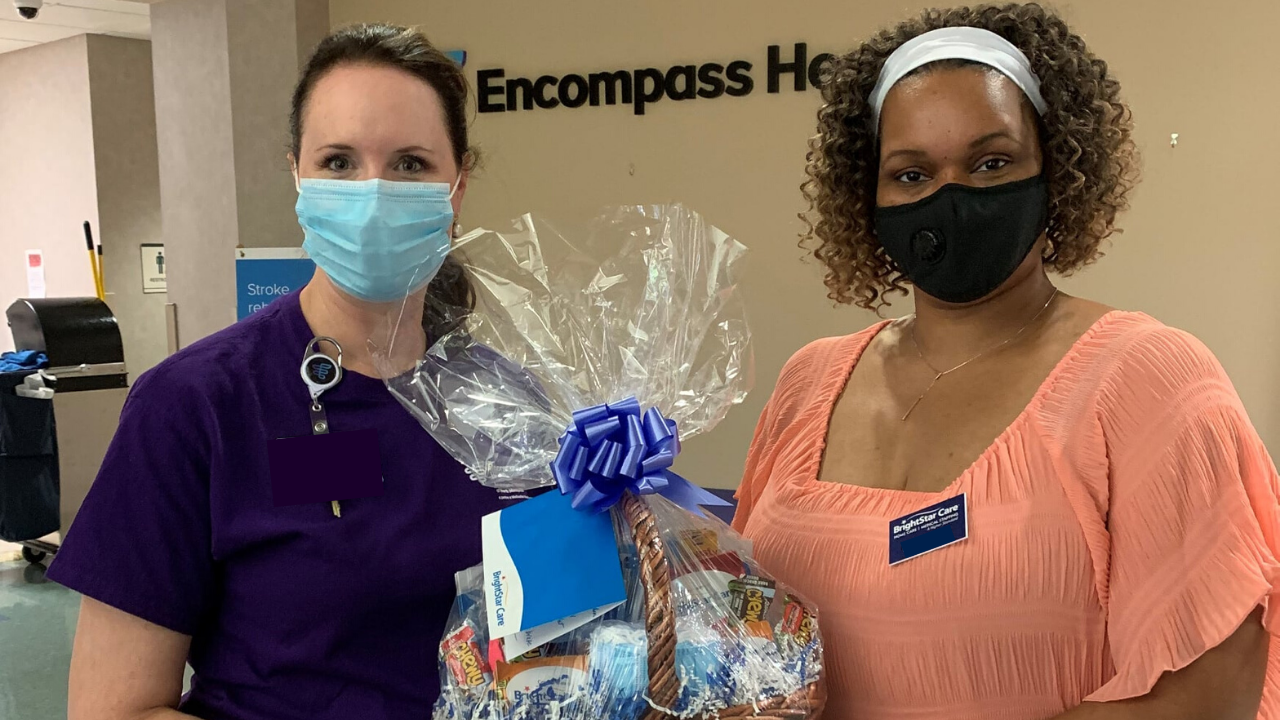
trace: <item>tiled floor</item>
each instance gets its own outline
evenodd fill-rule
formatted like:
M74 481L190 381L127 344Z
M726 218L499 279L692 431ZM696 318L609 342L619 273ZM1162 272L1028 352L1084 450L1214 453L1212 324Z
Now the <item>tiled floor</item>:
M59 720L67 717L66 691L72 640L78 613L79 595L44 579L43 568L18 561L0 563L0 718L18 720Z

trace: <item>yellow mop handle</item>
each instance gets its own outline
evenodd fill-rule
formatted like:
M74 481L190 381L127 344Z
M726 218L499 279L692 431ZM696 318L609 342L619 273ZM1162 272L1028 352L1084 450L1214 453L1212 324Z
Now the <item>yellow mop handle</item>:
M99 300L105 301L103 284L101 274L101 268L99 262L100 255L96 249L93 239L91 227L89 221L85 221L83 226L90 262L94 283L95 293Z

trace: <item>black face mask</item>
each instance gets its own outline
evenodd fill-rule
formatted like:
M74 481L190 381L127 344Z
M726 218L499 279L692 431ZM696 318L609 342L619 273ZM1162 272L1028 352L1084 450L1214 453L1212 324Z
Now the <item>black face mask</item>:
M951 184L944 186L925 199L906 205L876 208L874 219L877 236L889 257L919 290L941 301L960 304L976 301L992 293L1008 280L1025 259L1046 227L1048 215L1048 186L1042 175L1030 179L982 188Z

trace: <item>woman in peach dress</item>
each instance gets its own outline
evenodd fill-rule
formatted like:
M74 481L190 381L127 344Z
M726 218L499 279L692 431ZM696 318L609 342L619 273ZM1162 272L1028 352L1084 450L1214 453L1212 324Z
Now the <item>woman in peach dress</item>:
M1057 291L1049 276L1078 270L1097 258L1137 176L1130 115L1109 68L1055 14L1030 4L928 12L872 38L833 65L808 162L811 237L833 299L875 310L909 285L915 290L915 315L805 346L786 365L758 425L747 463L735 525L753 540L761 563L818 603L827 650L831 720L1172 720L1280 718L1280 621L1269 605L1279 592L1277 471L1221 366L1202 343L1143 314L1119 311Z

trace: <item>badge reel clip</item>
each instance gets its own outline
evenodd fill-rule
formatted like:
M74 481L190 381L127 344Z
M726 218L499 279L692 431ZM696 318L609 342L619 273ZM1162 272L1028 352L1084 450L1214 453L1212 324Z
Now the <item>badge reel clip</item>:
M340 344L332 338L321 336L313 339L308 345L300 370L301 377L308 387L311 397L310 416L313 435L323 435L329 433L329 423L323 406L320 400L321 395L338 384L342 377L342 350ZM335 349L337 354L336 359L319 349L322 343L327 343ZM338 500L331 501L334 517L341 517L341 509Z

